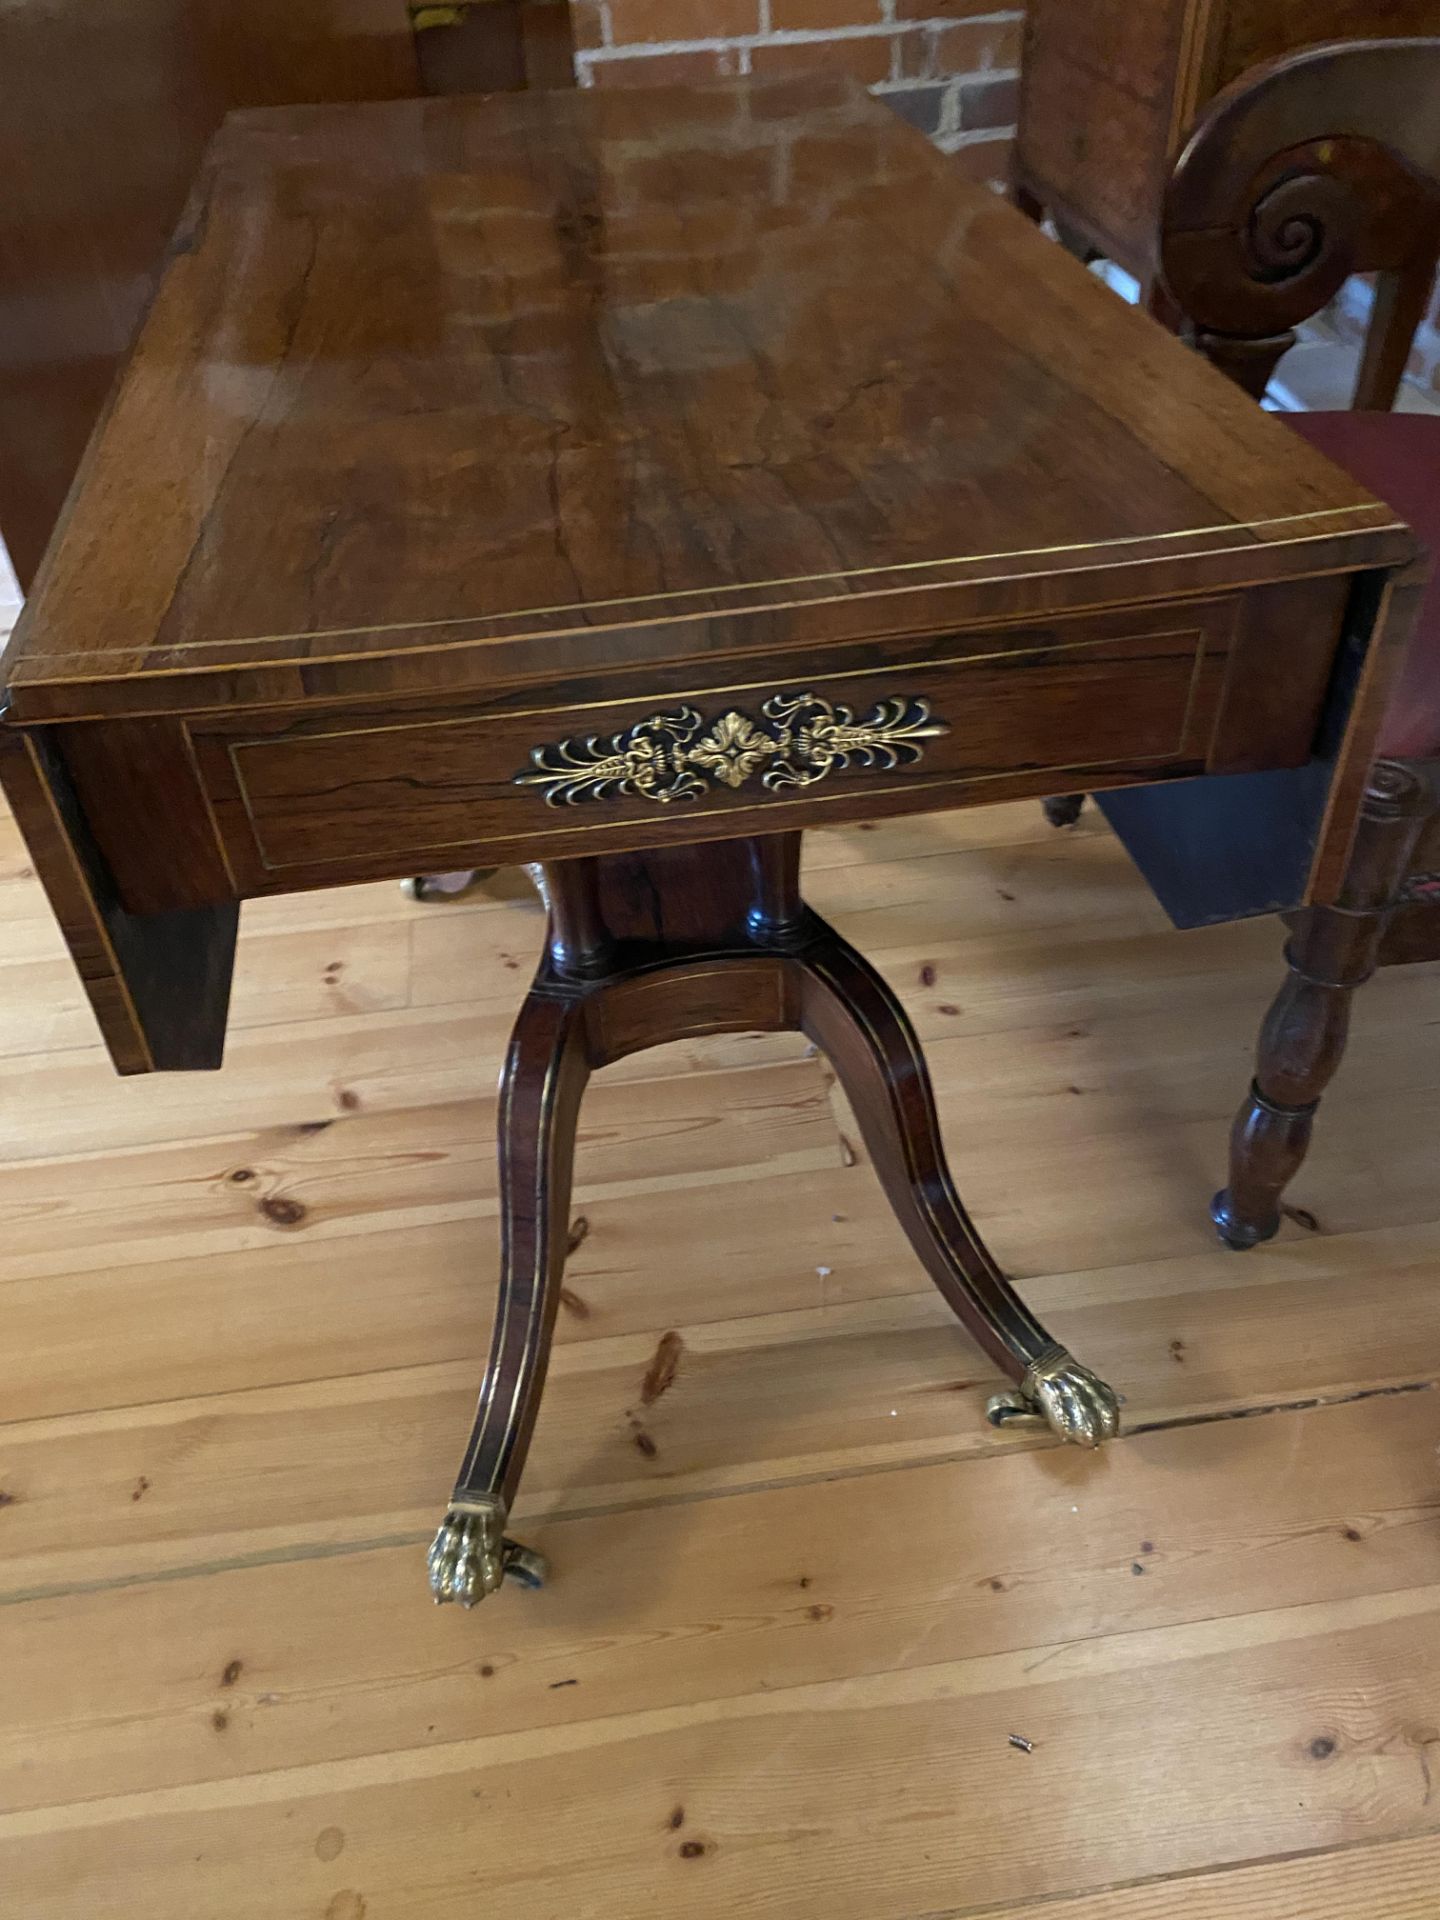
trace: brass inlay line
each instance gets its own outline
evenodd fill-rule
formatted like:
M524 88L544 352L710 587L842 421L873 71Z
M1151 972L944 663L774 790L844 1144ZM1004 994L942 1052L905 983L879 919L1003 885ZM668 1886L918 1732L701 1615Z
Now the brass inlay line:
M1121 756L1109 761L1083 760L1053 767L1010 769L1002 773L951 777L965 783L990 779L1013 778L1028 773L1067 772L1076 767L1098 768L1115 764L1152 765L1173 759L1184 747L1191 709L1203 661L1207 656L1205 628L1181 628L1158 634L1108 635L1062 648L1049 649L1042 646L1013 650L1014 654L1043 651L1071 653L1131 639L1150 641L1172 638L1194 637L1195 651L1181 732L1175 746L1156 755ZM268 738L226 742L227 755L238 796L250 827L252 840L265 870L272 873L315 863L308 861L273 861L266 852L263 835L239 761L240 752L266 748L365 735L381 731L414 731L461 725L484 725L486 717L473 715L447 720L401 722L385 728L338 729L290 741ZM909 671L928 664L936 669L969 665L974 656L958 656L945 661L912 663L881 670L888 674ZM487 836L471 835L458 839L424 842L427 851L481 844ZM513 830L499 837L509 842L545 837L553 828L520 833ZM375 849L362 854L327 855L327 863L350 864L371 858ZM875 669L858 668L832 677L836 680L877 677ZM733 687L701 690L712 694L747 691L760 682L744 688ZM607 823L565 828L566 833L595 831ZM581 707L532 710L542 714L586 710ZM869 790L879 794L900 790L892 785ZM811 796L817 804L841 795ZM503 716L507 719L530 717L530 711ZM755 811L754 806L731 809L736 812ZM929 785L934 776L919 776ZM681 699L688 697L680 694L671 697Z
M1173 747L1145 755L1131 754L1034 767L1024 766L976 774L918 773L911 781L866 787L866 793L878 796L909 790L930 793L955 787L1081 771L1092 772L1115 766L1139 767L1168 765L1184 752L1192 693L1199 679L1193 668L1179 737ZM421 858L455 847L510 846L524 841L554 839L558 831L568 840L573 835L641 825L642 822L609 820L560 828L551 825L521 832L512 828L422 844ZM323 860L274 860L267 854L261 832L236 769L241 801L249 820L253 842L263 870L272 874L311 866L353 864L373 859L382 848L355 854L326 854ZM855 797L848 788L838 792L807 795L806 805L817 806ZM766 802L757 802L724 809L723 819L766 809ZM409 849L396 848L391 857L398 858Z
M912 1075L923 1091L931 1130L943 1156L944 1150L929 1072L912 1027L898 1001L881 980L880 987L906 1049ZM856 1006L822 960L811 957L805 963L809 971L829 989L834 1000L860 1028L878 1061L886 1060L885 1042L861 1007ZM999 1269L960 1199L945 1155L943 1159L943 1189L954 1210L954 1226L980 1265L992 1269L999 1278ZM923 1180L915 1161L913 1142L907 1130L900 1129L907 1177L917 1206L940 1246L944 1249L946 1236L927 1181Z
M46 811L79 895L90 910L90 931L94 935L109 966L109 974L97 977L87 972L74 948L65 916L57 908L56 915L81 981L93 1005L92 987L98 990L112 982L130 1019L132 1037L148 1071L156 1070L149 1038L115 948L107 922L92 889L51 784L42 765L34 738L28 733L23 736L23 746L37 790L37 797ZM94 1012L108 1046L108 1037L97 1006Z
M534 1125L545 1151L534 1153L535 1173L531 1202L535 1210L532 1264L526 1285L528 1304L523 1351L512 1382L509 1402L499 1420L502 1439L512 1430L533 1367L537 1309L548 1279L554 1252L554 1224L545 1202L556 1144L553 1108L562 1061L573 1041L567 1021L562 1021L560 1037L551 1041ZM508 1304L513 1297L517 1278L513 1266L514 1203L511 1195L510 1217L505 1223L505 1271L502 1276L491 1349L482 1383L482 1403L454 1491L493 1493L504 1505L499 1482L479 1490L470 1483L495 1427L498 1400L494 1385L495 1336L505 1327ZM507 1060L504 1107L500 1122L500 1137L508 1143L513 1125L513 1095L518 1072Z
M200 791L215 845L219 851L221 862L235 898L241 898L241 892L231 861L229 852L210 791L205 782L189 718L183 716L178 723L181 742Z
M231 742L230 753L274 745L421 729L426 730L524 719L637 705L663 697L651 694L637 694L603 701L594 699L558 705L508 710L492 714L467 714L444 718L414 718L361 727L330 728L294 737L263 735ZM1038 639L1030 644L985 652L842 669L826 674L827 681L883 677L898 673L966 667L998 659L1017 659L1034 652L1067 654L1132 640L1147 642L1204 636L1204 628L1184 626L1153 631L1144 628L1134 633L1109 633L1088 639L1057 644ZM667 700L687 700L747 693L772 684L774 676L750 682L682 689L663 696ZM204 714L187 716L207 738L223 737L214 732L206 734ZM876 643L859 640L835 642L837 649ZM942 632L932 638L963 637ZM1216 602L1217 611L1225 606L1224 600ZM895 637L924 639L925 635Z
M1153 595L1143 592L1056 608L1031 608L967 623L962 617L922 632L903 631L798 637L787 643L801 653L818 652L822 647L847 648L862 645L875 645L901 638L943 637L950 633L1008 632L1046 621L1061 623L1092 618L1101 614L1152 611L1177 613L1197 603L1229 598L1253 588L1275 585L1295 585L1312 580L1350 578L1358 571L1384 570L1381 562L1358 570L1353 562L1338 562L1305 572L1229 579L1217 584L1208 582L1183 588L1165 596L1163 606L1155 603ZM69 723L85 720L125 721L182 715L203 727L214 727L223 710L202 705L185 710L174 706L128 705L119 710L75 711L57 717L47 712L12 722L18 726ZM298 664L333 666L407 657L411 654L458 652L464 648L497 645L517 636L498 636L408 649L399 654L383 655L369 652L324 656L312 662L253 663L228 670L237 672L290 671ZM46 689L77 685L104 686L140 684L206 673L209 669L183 666L72 679L58 678L23 682L24 687ZM273 714L300 713L318 703L319 695L249 702L241 711ZM394 689L350 691L333 696L349 710L364 711L394 696ZM692 654L644 659L624 671L655 671L693 661ZM584 631L598 637L611 629L570 629L528 638L553 640ZM479 689L468 686L440 686L429 690L437 698ZM842 598L805 601L807 608L848 603ZM959 591L956 582L943 582L917 591ZM995 584L994 580L979 579L959 586ZM724 659L744 648L725 648ZM746 612L761 613L777 609L758 607ZM407 699L424 689L403 690ZM664 626L664 620L635 625ZM1143 562L1123 562L1122 567L1147 564ZM22 682L11 682L11 692ZM580 704L599 705L598 700ZM583 675L586 668L572 670ZM1289 544L1304 544L1303 539Z
M866 787L865 793L880 796L907 790L931 793L947 788L1034 777L1100 771L1113 766L1142 767L1165 765L1175 760L1184 745L1183 738L1171 749L1144 755L1124 755L1034 767L1024 766L977 774L919 773L912 782ZM527 841L572 837L583 833L641 827L642 819L622 821L612 817L601 823L555 825L524 831L507 828L450 839L423 842L418 857L424 858L457 847L511 846ZM360 863L378 856L399 859L410 848L396 848L388 855L383 848L352 854L325 853L323 859L273 860L267 855L252 816L255 843L264 871L273 873ZM726 819L766 809L763 801L727 808L722 815L708 814L694 817ZM816 806L856 797L852 789L807 796L805 804ZM639 849L652 844L641 837L632 844Z
M369 625L171 643L161 650L177 654L209 648L236 648L529 620L559 614L583 614L615 607L645 608L675 599L695 601L829 581L861 580L1053 555L1106 551L1119 547L1194 540L1211 534L1232 533L1251 536L1190 558L1208 558L1304 542L1311 534L1259 539L1255 530L1339 518L1349 523L1320 538L1408 529L1384 503L1355 504L1255 520L1030 548L829 570L816 574L694 587L429 620L399 620ZM255 671L266 665L320 665L369 656L320 654L294 661L243 663ZM935 588L974 586L1010 576L967 576L930 583ZM194 670L181 665L174 668L144 668L111 678L155 677ZM47 654L52 660L104 658L103 649ZM488 644L524 636L474 636L458 644ZM808 606L862 597L837 593L807 601ZM695 618L729 611L699 606ZM46 685L71 684L58 677L27 683ZM642 617L625 623L632 626L656 624L657 620ZM582 620L574 630L603 632ZM763 605L741 609L747 614L772 610ZM1376 524L1364 518L1377 514L1387 516ZM1144 557L1121 565L1147 565ZM23 673L16 684L27 684Z

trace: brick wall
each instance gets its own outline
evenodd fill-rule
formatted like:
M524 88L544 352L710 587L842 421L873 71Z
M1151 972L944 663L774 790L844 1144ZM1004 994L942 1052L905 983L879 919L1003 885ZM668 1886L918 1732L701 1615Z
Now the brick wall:
M852 74L958 158L971 178L1003 180L1015 116L1021 13L994 0L571 0L580 84L658 84L735 75L838 67Z
M950 152L970 177L1001 185L1005 181L1015 121L1022 10L997 0L570 0L579 84L653 84L829 66L849 71ZM1417 338L1408 378L1440 396L1440 300ZM1368 315L1369 289L1358 282L1332 311L1337 332L1357 338Z

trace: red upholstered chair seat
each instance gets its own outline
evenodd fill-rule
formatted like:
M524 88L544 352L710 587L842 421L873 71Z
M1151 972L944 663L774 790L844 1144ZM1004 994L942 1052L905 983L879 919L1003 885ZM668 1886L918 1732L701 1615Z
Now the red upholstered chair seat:
M1426 592L1401 675L1385 716L1378 752L1391 758L1427 758L1440 754L1440 415L1323 412L1284 415L1285 422L1404 517L1435 559L1437 569Z

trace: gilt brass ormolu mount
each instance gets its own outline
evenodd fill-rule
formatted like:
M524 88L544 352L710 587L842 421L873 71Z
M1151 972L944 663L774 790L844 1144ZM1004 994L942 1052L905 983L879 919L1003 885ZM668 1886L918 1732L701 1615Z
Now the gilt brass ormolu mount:
M850 766L889 769L916 762L923 756L922 742L948 733L947 725L932 720L928 701L917 698L885 698L858 722L852 708L805 694L775 694L763 702L760 720L731 708L708 721L690 704L652 715L606 740L592 736L564 740L532 751L533 767L515 775L516 784L541 786L550 807L634 796L661 805L697 798L716 783L736 791L758 773L762 787L769 792L808 786Z
M428 1557L433 1597L470 1607L508 1579L533 1587L543 1583L545 1562L505 1533L544 1384L566 1253L573 1146L581 1094L592 1069L649 1047L705 1033L799 1030L826 1054L857 1116L870 1158L911 1244L947 1303L1014 1387L986 1408L995 1425L1028 1424L1095 1448L1118 1432L1118 1396L1053 1340L1006 1280L962 1206L945 1162L928 1074L909 1020L883 978L800 899L798 831L689 846L550 862L536 872L548 910L545 952L515 1026L500 1087L501 1284L490 1356L454 1495ZM712 721L691 733L687 753L709 739L737 756L730 764L736 782L782 765L775 739L760 763L751 736ZM940 731L912 701L899 723ZM790 765L821 750L791 742L782 757ZM883 752L908 750L918 731L886 742ZM669 759L665 779L688 771Z

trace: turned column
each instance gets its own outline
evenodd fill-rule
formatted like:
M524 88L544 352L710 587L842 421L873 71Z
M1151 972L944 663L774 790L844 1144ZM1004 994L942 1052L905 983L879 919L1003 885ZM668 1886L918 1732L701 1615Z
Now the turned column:
M1382 761L1373 769L1340 899L1333 905L1308 909L1297 915L1286 951L1288 974L1261 1028L1255 1078L1231 1130L1229 1182L1212 1203L1212 1217L1222 1240L1235 1249L1246 1249L1272 1237L1280 1225L1280 1196L1306 1157L1320 1098L1340 1063L1347 1040L1353 994L1373 973L1385 925L1400 893L1420 827L1435 803L1424 777L1401 763Z

